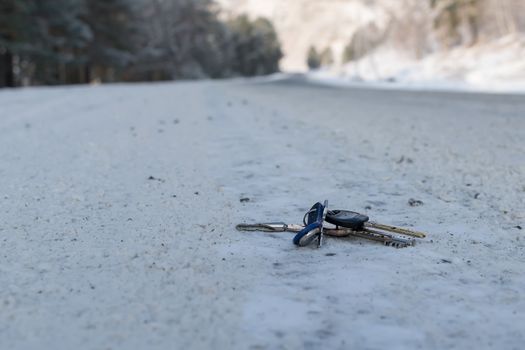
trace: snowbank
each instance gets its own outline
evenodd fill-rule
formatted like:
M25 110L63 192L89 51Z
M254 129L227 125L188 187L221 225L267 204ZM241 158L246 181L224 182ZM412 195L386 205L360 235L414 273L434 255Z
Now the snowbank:
M335 67L315 72L309 74L309 79L327 84L344 85L365 83L373 83L373 86L400 88L485 91L490 92L525 92L525 36L511 35L494 41L469 47L459 47L447 52L440 52L429 55L419 60L404 52L390 48L382 47L361 59L347 64L342 67Z

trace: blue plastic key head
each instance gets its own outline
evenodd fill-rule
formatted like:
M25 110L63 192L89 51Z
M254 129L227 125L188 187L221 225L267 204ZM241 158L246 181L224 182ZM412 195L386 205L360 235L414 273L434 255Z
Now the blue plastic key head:
M318 202L312 206L305 216L305 227L294 237L293 242L296 245L304 247L310 244L318 237L319 243L319 247L322 243L323 223L326 214L326 210L327 200L324 205Z
M313 223L307 226L296 235L293 240L294 244L302 247L307 246L313 242L318 236L320 232L320 227L319 223Z

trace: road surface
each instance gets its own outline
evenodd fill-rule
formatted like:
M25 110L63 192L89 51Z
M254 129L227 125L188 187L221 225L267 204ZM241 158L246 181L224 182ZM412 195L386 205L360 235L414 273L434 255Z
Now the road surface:
M299 77L276 80L196 82L0 90L0 348L5 349L372 349L522 349L525 341L525 275L525 96L330 88L308 84ZM324 248L295 248L290 234L241 233L233 229L238 222L268 221L298 222L314 202L329 199L330 207L362 211L377 221L428 231L428 238L411 248L396 249L357 239L327 239Z

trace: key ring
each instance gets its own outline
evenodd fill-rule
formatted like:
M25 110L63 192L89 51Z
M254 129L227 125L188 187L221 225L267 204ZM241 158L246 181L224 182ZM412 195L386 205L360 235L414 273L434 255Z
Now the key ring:
M301 247L309 245L317 238L318 242L317 247L323 246L324 234L335 237L343 237L352 236L380 242L388 246L392 246L398 248L412 246L416 243L414 238L422 238L427 237L425 233L394 226L376 223L369 221L369 216L347 210L328 210L328 201L324 201L323 205L319 202L314 204L306 213L303 218L303 225L289 224L282 222L259 223L253 224L240 224L236 226L237 230L244 231L285 232L295 232L293 243ZM325 227L325 221L335 226Z

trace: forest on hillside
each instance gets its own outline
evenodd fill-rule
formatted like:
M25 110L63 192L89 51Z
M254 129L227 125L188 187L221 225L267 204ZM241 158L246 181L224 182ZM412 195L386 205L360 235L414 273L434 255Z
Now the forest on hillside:
M245 16L225 19L220 18L218 8L212 0L0 0L0 87L5 86L72 84L93 82L148 81L265 75L278 71L278 64L282 55L279 40L271 22L263 18L252 20Z

